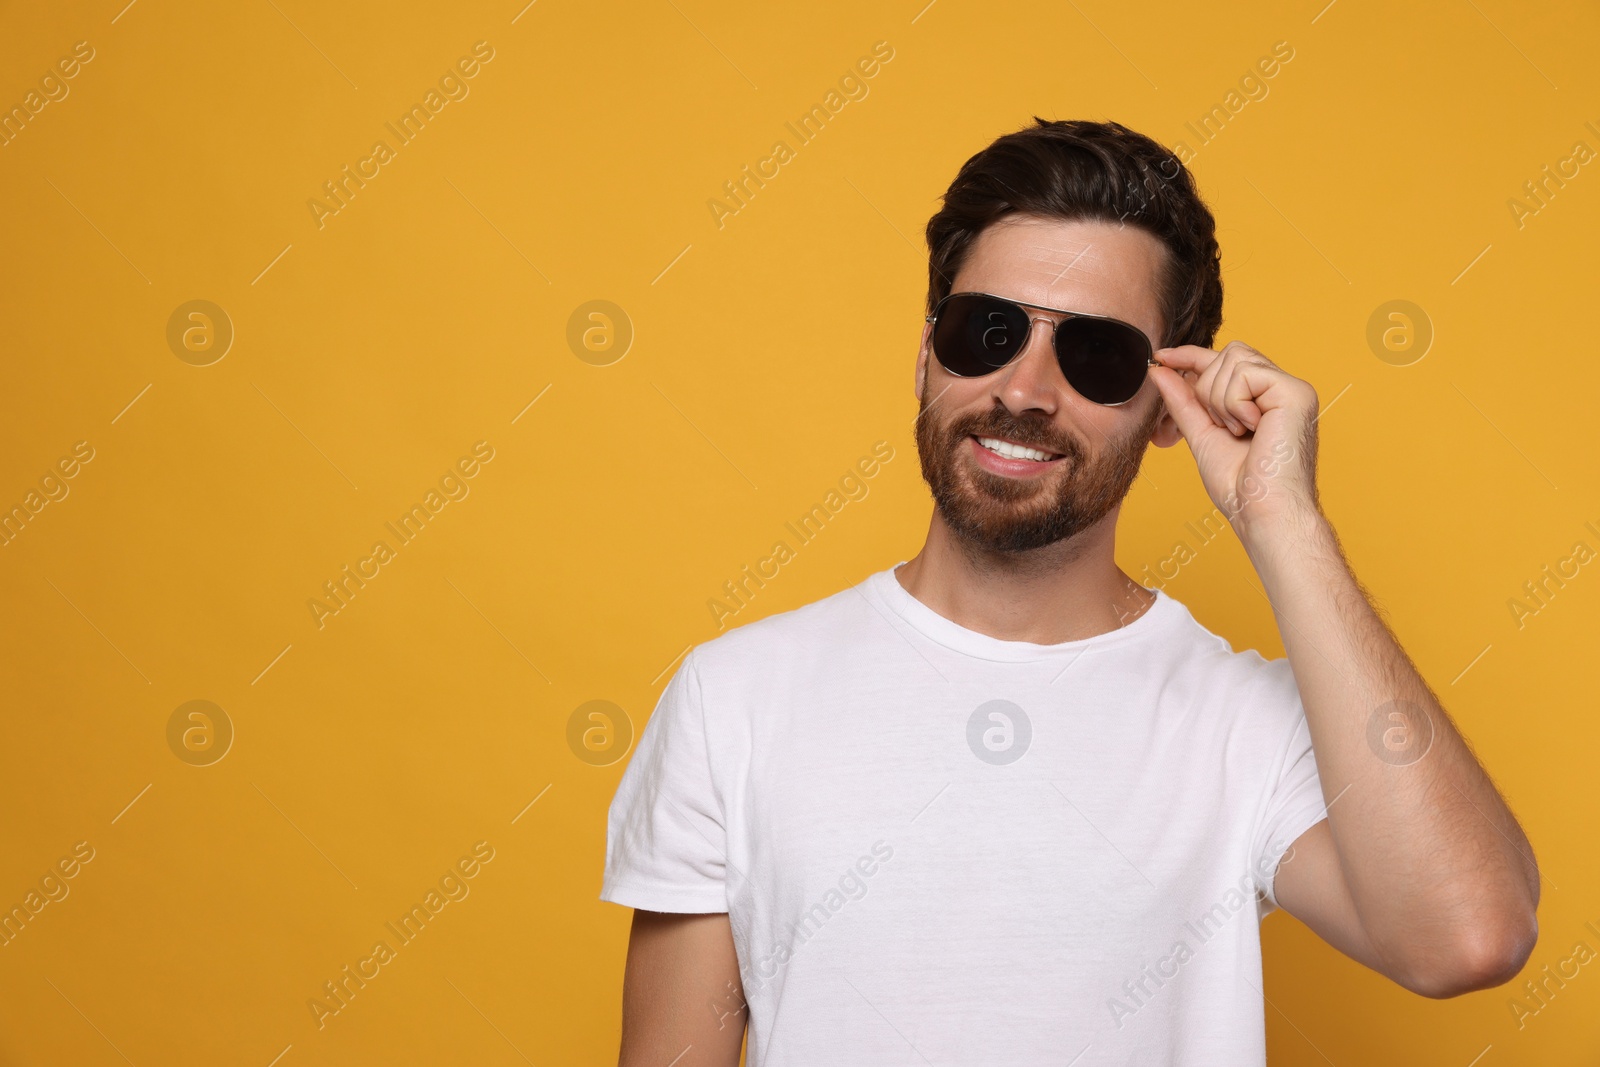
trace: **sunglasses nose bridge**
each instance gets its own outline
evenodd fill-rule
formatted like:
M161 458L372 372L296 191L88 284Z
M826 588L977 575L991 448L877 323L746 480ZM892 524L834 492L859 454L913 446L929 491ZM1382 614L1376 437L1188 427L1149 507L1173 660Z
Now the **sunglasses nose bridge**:
M1043 332L1043 346L1053 353L1054 345L1055 322L1046 317L1023 308L1022 312L1027 318L1027 331L1020 350L1006 366L1014 366L1030 357L1040 342L1040 331L1037 327L1042 323L1045 328Z
M1028 334L1020 352L999 371L994 386L994 395L1011 400L1010 406L1029 408L1054 407L1044 398L1056 394L1064 386L1070 391L1071 385L1065 381L1055 349L1055 331L1057 320L1025 310L1028 317Z

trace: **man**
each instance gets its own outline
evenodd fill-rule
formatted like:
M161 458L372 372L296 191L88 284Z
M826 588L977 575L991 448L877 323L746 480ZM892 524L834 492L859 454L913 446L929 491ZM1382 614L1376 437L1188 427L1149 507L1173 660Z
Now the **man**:
M917 450L936 505L925 545L914 559L804 608L749 624L693 649L664 692L611 804L603 898L636 910L624 984L622 1066L737 1065L747 1023L750 1067L856 1064L1248 1065L1266 1062L1259 919L1281 906L1341 951L1424 997L1448 997L1506 982L1523 967L1537 936L1538 871L1519 825L1348 569L1315 490L1317 392L1239 341L1212 351L1223 296L1214 223L1183 166L1165 148L1115 123L1037 121L968 160L929 225L930 311L916 362ZM1240 537L1278 620L1287 660L1235 651L1162 590L1140 587L1113 562L1115 522L1148 443L1167 448L1185 439L1207 491Z

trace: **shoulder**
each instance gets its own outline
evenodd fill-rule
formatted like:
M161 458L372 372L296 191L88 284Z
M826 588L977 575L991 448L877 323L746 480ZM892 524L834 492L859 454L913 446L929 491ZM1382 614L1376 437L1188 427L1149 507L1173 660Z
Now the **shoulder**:
M712 738L737 750L753 723L795 714L795 706L828 685L848 686L847 677L871 672L872 655L865 649L876 610L860 589L851 586L811 603L743 624L691 648L678 673L695 702Z
M1173 601L1183 617L1176 627L1182 638L1174 644L1181 650L1176 659L1182 671L1191 672L1212 692L1225 695L1231 701L1243 700L1254 706L1271 706L1299 708L1299 693L1289 660L1285 657L1268 658L1254 648L1236 650L1227 638L1211 630L1198 621L1180 601Z
M744 623L692 648L689 656L699 677L721 679L761 671L768 672L780 670L786 665L812 661L832 655L840 644L847 644L859 633L864 620L875 610L856 584L821 599L790 610Z

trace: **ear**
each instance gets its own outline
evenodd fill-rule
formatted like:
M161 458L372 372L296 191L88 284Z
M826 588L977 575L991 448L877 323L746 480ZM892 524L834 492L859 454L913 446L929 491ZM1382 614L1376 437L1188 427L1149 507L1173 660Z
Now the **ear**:
M914 397L920 401L923 395L929 360L931 356L931 342L932 324L925 323L915 367L914 380Z
M1150 442L1159 448L1170 448L1183 438L1176 421L1166 407L1164 399L1158 394L1157 403L1161 406L1162 412L1151 434Z

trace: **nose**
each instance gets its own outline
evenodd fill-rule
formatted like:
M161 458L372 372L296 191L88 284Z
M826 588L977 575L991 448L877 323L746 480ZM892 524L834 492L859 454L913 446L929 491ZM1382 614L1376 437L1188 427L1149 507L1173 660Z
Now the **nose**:
M1054 322L1042 317L1030 318L1030 332L1022 354L1005 367L1001 374L996 375L992 389L993 396L1015 414L1034 409L1053 416L1057 409L1064 381L1053 348Z

